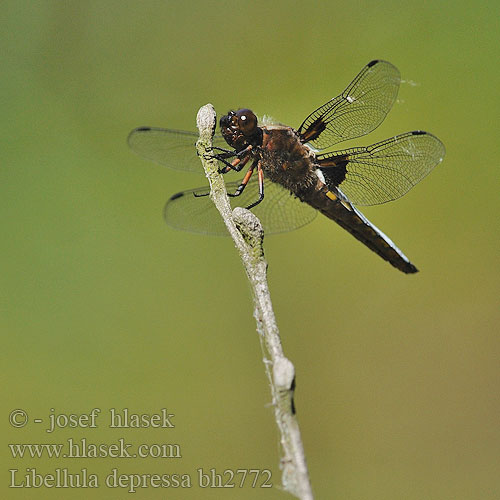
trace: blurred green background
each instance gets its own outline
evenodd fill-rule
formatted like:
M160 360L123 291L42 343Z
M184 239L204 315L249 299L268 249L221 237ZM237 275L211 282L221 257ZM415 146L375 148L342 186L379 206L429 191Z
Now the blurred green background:
M193 130L199 106L212 102L220 114L233 107L247 107L295 127L317 106L342 91L363 66L374 57L388 60L400 69L403 80L397 104L379 129L354 144L363 145L415 128L434 132L447 146L445 162L401 201L362 211L397 243L422 272L410 277L398 272L325 217L296 232L265 238L270 285L285 352L297 369L296 402L314 491L320 499L500 499L500 356L498 295L499 81L498 49L500 8L498 2L351 2L341 1L109 2L3 1L0 37L2 49L1 286L3 465L3 498L129 498L124 489L9 489L8 469L36 468L41 474L65 467L74 473L86 468L103 478L114 467L124 474L190 473L194 484L190 489L140 489L133 498L287 498L280 490L279 447L254 321L249 287L231 240L173 231L163 223L161 209L171 193L200 185L200 177L160 168L135 156L126 146L127 133L139 124ZM12 459L6 443L61 443L69 437L95 442L172 443L181 445L182 459ZM276 489L199 489L196 469L271 469ZM163 408L174 414L175 429L108 429L106 416L110 407L152 414ZM103 409L98 429L65 429L45 433L49 412L86 414L96 407ZM17 407L27 411L31 421L19 430L8 425L8 413Z

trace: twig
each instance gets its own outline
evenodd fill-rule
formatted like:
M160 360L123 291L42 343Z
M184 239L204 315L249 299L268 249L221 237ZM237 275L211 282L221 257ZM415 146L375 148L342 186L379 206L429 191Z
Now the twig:
M264 359L264 364L271 389L276 421L279 429L283 455L281 459L282 483L284 489L302 500L312 500L313 498L299 426L295 413L293 394L295 383L295 370L293 364L284 355L267 283L267 263L264 258L263 245L264 233L259 219L251 212L242 208L231 209L222 175L218 173L218 161L210 157L212 150L212 140L216 123L216 114L212 105L208 104L200 108L197 117L197 124L200 134L197 144L197 149L211 187L211 197L221 215L242 259L254 295L254 314L261 343L271 359Z

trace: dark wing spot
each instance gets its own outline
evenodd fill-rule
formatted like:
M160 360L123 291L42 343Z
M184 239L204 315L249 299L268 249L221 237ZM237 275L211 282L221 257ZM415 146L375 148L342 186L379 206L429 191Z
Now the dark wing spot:
M347 172L347 165L349 162L349 158L344 155L317 161L320 165L320 169L324 176L327 187L331 189L340 185L345 179Z
M314 140L318 138L321 133L326 129L327 125L320 117L313 122L311 124L304 132L301 136L302 142L309 142Z
M177 193L171 196L170 201L175 200L185 195L184 194L183 192L178 192L180 193Z
M370 61L367 65L367 67L371 67L378 63L381 60L374 60Z
M415 131L411 131L412 135L426 135L426 132L424 131L419 130Z

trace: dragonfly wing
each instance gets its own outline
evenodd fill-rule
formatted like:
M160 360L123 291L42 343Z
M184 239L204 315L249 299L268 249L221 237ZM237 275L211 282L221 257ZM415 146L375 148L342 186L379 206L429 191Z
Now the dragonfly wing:
M367 64L345 90L338 96L330 100L318 108L309 115L298 129L302 142L307 142L318 150L324 149L340 142L362 136L370 132L380 125L392 107L396 99L400 84L400 74L397 68L388 62L380 60L375 60Z
M127 142L130 148L140 156L159 164L174 169L199 173L203 174L203 168L197 155L196 146L196 142L199 136L196 132L150 127L140 127L135 129L129 134ZM228 147L222 136L218 135L214 137L214 146L223 147Z
M445 148L442 142L432 134L421 131L413 131L390 138L367 147L349 149L342 151L317 155L317 160L326 183L330 188L339 187L354 205L371 205L384 203L399 198L405 194L422 179L438 164L443 160L445 153Z
M210 187L202 187L181 192L172 196L165 206L164 215L167 224L175 228L203 234L227 236L228 232L222 219L209 196ZM313 220L317 212L310 206L301 202L279 185L271 182L266 182L264 200L251 210L261 221L266 234L285 232L301 227ZM237 197L231 197L230 201L233 208L237 206L246 207L258 199L258 184L256 180L251 180L241 195ZM241 181L225 183L229 193L234 193Z

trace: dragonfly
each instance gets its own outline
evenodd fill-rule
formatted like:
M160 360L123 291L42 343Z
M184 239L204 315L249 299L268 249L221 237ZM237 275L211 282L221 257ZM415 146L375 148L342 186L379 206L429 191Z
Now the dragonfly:
M225 183L233 205L251 209L261 221L266 233L277 233L298 228L312 221L319 212L338 224L375 253L404 273L416 273L417 269L391 239L366 218L356 207L386 203L404 195L444 159L445 151L443 143L431 133L419 130L399 134L368 146L329 151L336 144L366 135L380 125L396 100L401 80L399 69L385 60L373 60L366 65L341 94L329 100L309 114L297 129L264 119L261 124L250 109L231 110L220 119L220 132L214 136L213 149L209 154L219 162L219 172L226 174L247 169L243 178ZM138 127L129 134L128 143L131 149L141 156L165 166L186 171L201 172L201 166L195 148L196 132L150 127ZM223 222L208 196L209 188L205 186L176 193L167 202L164 209L164 219L172 227L199 233L217 235L228 234Z

